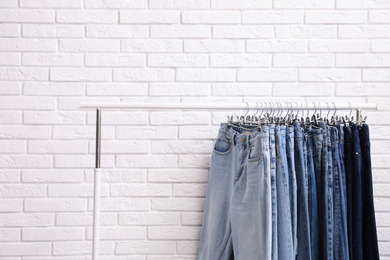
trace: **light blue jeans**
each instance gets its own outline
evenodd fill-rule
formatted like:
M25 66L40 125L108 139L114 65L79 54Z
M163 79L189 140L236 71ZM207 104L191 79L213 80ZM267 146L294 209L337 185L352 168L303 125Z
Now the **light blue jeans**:
M256 128L244 130L233 126L229 128L225 122L220 127L211 158L209 177L198 255L198 260L244 260L271 259L272 237L272 213L271 184L269 158L269 137L266 131L258 132Z
M277 260L278 258L278 232L277 234L278 228L278 219L277 221L278 213L277 197L276 174L276 158L275 135L275 125L270 123L269 128L269 136L270 148L270 152L271 184L272 207L272 255L271 255L273 260Z

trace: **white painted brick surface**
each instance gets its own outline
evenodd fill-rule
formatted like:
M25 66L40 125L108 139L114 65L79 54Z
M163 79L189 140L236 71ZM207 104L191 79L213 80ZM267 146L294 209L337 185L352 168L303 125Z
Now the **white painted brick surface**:
M10 260L91 260L95 133L95 110L78 108L81 101L146 102L377 102L379 111L363 111L370 125L375 203L381 259L390 260L390 122L390 2L385 0L186 0L0 0L0 258ZM227 111L186 110L164 111L103 110L102 146L101 229L101 260L196 260L212 150L220 123L226 120Z

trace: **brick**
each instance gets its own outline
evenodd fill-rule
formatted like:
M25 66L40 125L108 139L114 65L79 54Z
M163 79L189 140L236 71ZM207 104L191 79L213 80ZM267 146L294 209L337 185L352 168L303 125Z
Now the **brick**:
M184 50L185 52L206 53L239 53L243 52L245 48L243 40L228 40L230 41L222 40L218 40L211 39L213 40L184 40Z
M162 226L158 227L154 226L150 226L149 228L148 226L148 237L151 239L198 239L200 236L200 228L198 227L193 227L171 226Z
M179 254L197 254L199 245L199 241L178 241L177 246L177 250Z
M252 83L254 84L246 83L213 83L212 86L212 95L215 96L255 96L253 95L260 96L269 96L271 93L271 89L272 85L269 83ZM245 91L242 90L245 89Z
M101 176L102 182L111 183L118 183L145 182L146 180L146 174L147 170L145 169L133 169L125 168L123 169L105 169L101 172ZM94 180L94 171L92 170L86 170L86 181L91 182L95 181Z
M176 167L177 165L177 156L175 155L117 155L116 158L116 166L121 167L127 167L148 168L161 168Z
M0 22L16 22L21 23L25 22L44 23L50 23L54 22L54 10L43 10L23 9L4 9L0 10Z
M180 224L180 213L176 212L132 212L130 213L119 213L119 224L122 225L160 225L176 225Z
M120 242L116 243L115 253L120 255L123 254L166 254L173 255L176 251L176 242L172 241L133 241L131 242Z
M209 84L205 83L182 83L178 84L170 83L151 83L149 89L149 95L152 96L207 96L209 92Z
M378 212L377 211L375 215L376 217L376 221L377 227L383 227L383 226L385 227L390 225L389 219L390 220L387 215L387 213Z
M230 55L224 54L211 54L210 57L210 67L271 67L271 56L264 54L228 54Z
M118 12L114 10L57 10L57 14L56 21L60 23L79 23L83 24L100 23L118 23Z
M191 212L183 212L182 215L182 224L185 225L198 225L198 226L202 225L203 213Z
M367 40L342 40L338 39L336 40L310 40L309 43L309 50L310 52L329 53L341 53L345 52L350 53L361 53L368 52L369 50L370 42Z
M173 196L184 197L205 197L207 189L207 185L205 184L173 184Z
M55 99L47 97L12 97L12 100L11 98L2 96L4 97L0 97L0 108L3 109L18 109L16 110L24 109L22 110L29 109L54 109L55 107Z
M83 95L85 92L85 85L81 83L64 83L44 82L25 82L23 86L23 94L29 96L27 95L36 96L74 96Z
M115 39L59 39L59 50L62 52L118 52L120 49L120 41Z
M49 184L48 187L48 196L53 198L56 197L74 197L78 198L89 197L93 197L94 191L94 189L93 184L77 184L79 185L71 184ZM104 185L101 185L101 196L104 197L108 196L108 186Z
M57 169L47 169L49 170L43 169L35 170L31 169L27 169L22 171L21 178L22 182L33 182L54 183L58 182L63 183L75 183L82 182L84 178L84 173L80 170L75 170L69 169L65 170Z
M60 255L85 255L89 254L92 250L92 243L88 241L78 241L74 242L72 241L68 242L64 242L60 241L62 242L53 242L52 245L53 255L57 256ZM101 241L99 244L99 250L104 256L104 254L108 254L113 251L115 245L114 242L109 241Z
M0 155L0 168L47 168L52 167L52 156L50 155Z
M277 8L290 9L333 9L335 5L335 0L326 1L316 0L275 0L273 4L273 7L279 9Z
M388 195L389 187L390 189L390 184L376 183L374 183L373 186L373 193L374 197L385 197Z
M273 96L284 96L288 97L292 96L296 97L309 96L333 96L334 90L334 84L330 83L296 83L290 84L276 83L273 87Z
M288 24L295 23L303 23L304 19L304 15L303 11L297 10L290 10L286 11L280 10L276 11L272 11L266 10L268 11L243 11L242 16L242 20L243 24L279 24L290 23Z
M40 184L3 184L5 185L0 185L0 197L5 198L10 198L29 197L44 197L46 194L46 185Z
M120 11L119 16L120 23L149 24L157 24L161 23L165 24L170 23L180 23L180 11L176 11L166 10L162 11L158 10L123 10L125 11Z
M84 36L84 29L83 25L57 25L49 24L51 25L39 24L23 24L22 27L22 33L23 37L27 37L58 38L79 38Z
M389 58L390 58L390 54L384 54L376 55L372 54L368 55L360 54L362 55L354 55L348 54L342 55L344 54L340 54L336 56L336 66L339 67L390 67L390 63Z
M16 7L17 9L18 5L18 2L20 1L16 0L8 0L4 1L1 1L0 3L0 7L4 7L9 8Z
M1 228L0 231L0 241L4 242L9 241L20 241L20 229L12 228L14 229L5 228Z
M251 39L252 38L273 38L274 34L272 26L268 25L236 25L232 26L226 25L219 25L221 26L215 25L217 26L213 26L213 37L216 38L230 39L245 38Z
M36 1L24 0L20 0L20 6L26 8L81 8L82 6L82 0L70 0L63 2L65 1L57 0L40 0Z
M209 38L211 33L210 26L202 25L173 25L150 25L150 38L186 38Z
M179 167L188 168L196 167L197 168L203 168L210 167L210 163L211 157L208 153L208 155L179 155Z
M275 28L275 32L276 38L309 39L322 39L337 38L337 26L333 25L309 25L311 26L305 25L282 25Z
M0 138L3 139L49 139L50 137L50 128L45 126L23 126L23 128L18 125L12 126L14 125L2 126L0 124Z
M83 66L83 56L80 54L70 54L38 53L23 53L22 56L22 65L33 66Z
M302 81L310 81L314 82L327 81L342 81L340 82L347 81L360 81L361 77L361 73L359 69L300 69L299 80Z
M9 82L5 81L1 82L0 80L1 87L2 86L0 89L0 94L3 95L19 95L21 92L21 88L20 83L16 82Z
M129 197L137 196L144 197L152 197L159 196L157 197L170 196L172 193L170 184L152 184L145 183L141 184L112 184L110 187L110 196Z
M273 57L273 66L276 67L333 67L334 63L334 56L332 55L322 55L294 54L275 54Z
M276 40L247 40L246 43L246 51L249 52L272 53L282 53L286 52L291 53L302 53L306 52L307 48L307 44L305 40L294 39L288 40L279 40L274 39Z
M86 0L85 2L85 6L86 8L99 9L143 9L147 8L147 1L143 0L136 0L132 1L122 0Z
M161 0L150 0L149 3L149 8L154 9L205 9L209 9L209 0Z
M83 213L56 213L56 224L62 226L89 226L93 224L93 213L87 214ZM117 223L116 218L117 220L117 214L115 213L101 213L100 224L103 226L111 225L116 225Z
M93 166L95 156L93 155L56 155L55 157L55 161L54 166L60 168L64 167L65 168L78 168L82 167L89 168ZM114 164L114 157L106 155L102 156L102 162L103 167L112 167Z
M4 24L0 24L0 36L7 37L19 37L21 33L21 26L18 24L6 24L2 23Z
M21 256L19 255L26 256L43 255L47 255L51 254L51 243L41 243L37 242L23 243L17 243L11 242L13 243L4 243L0 244L0 253L1 251L3 256Z
M210 118L209 113L205 112L167 112L163 111L165 112L150 112L150 123L151 125L155 125L186 124L206 125L210 122Z
M149 54L148 57L148 67L207 67L208 65L208 58L206 55L196 54Z
M336 8L345 9L368 9L370 8L377 9L390 6L388 2L387 1L379 0L381 1L371 0L338 0L336 3Z
M390 69L386 69L376 68L374 69L363 69L363 81L368 81L379 82L384 81L382 82L389 81L390 79Z
M156 53L160 52L165 53L178 52L182 52L182 41L173 39L174 40L166 39L159 40L155 39L134 39L129 40L125 39L121 41L121 51L123 52L140 53L138 52L145 53L143 52L152 53Z
M208 182L208 170L197 169L191 168L193 169L150 169L148 172L148 182L166 182L170 183L183 182Z
M296 81L297 79L297 70L295 69L271 69L273 70L267 69L238 69L237 77L237 81L258 81L262 82L277 81Z
M101 147L102 151L106 154L130 154L128 153L135 154L145 154L149 152L149 143L146 141L131 141L125 140L127 141L102 141ZM92 154L95 150L95 142L91 142L89 146L89 150Z
M54 126L53 127L53 138L55 139L78 140L83 139L81 140L86 140L97 137L96 136L96 127L94 126L84 126L86 125L78 126L62 126L56 125ZM109 126L105 126L103 131L102 132L102 139L112 139L114 136L114 127ZM1 131L1 126L0 129Z
M372 23L390 23L390 10L370 10L369 13L369 22Z
M1 39L0 40L0 51L15 51L32 52L36 51L43 52L53 52L57 51L57 40L53 39L33 39L11 38L3 38Z
M117 227L102 227L100 231L100 238L103 240L142 240L146 239L147 234L146 227L126 227L121 226ZM87 237L88 239L92 239L92 228L88 228Z
M173 81L174 75L174 70L172 69L164 69L142 68L135 68L133 69L114 69L113 72L113 77L114 81Z
M26 212L60 212L67 211L65 212L72 211L85 211L86 209L86 200L82 199L50 199L47 198L43 199L26 199L24 202L24 208Z
M230 11L183 11L181 17L182 17L182 21L185 25L186 23L193 24L238 24L240 23L241 13L238 11L232 10L228 10Z
M24 123L31 124L84 124L86 120L85 119L85 114L82 112L72 112L68 111L64 112L56 111L25 111L24 114Z
M57 228L51 227L50 229L40 227L36 228L22 228L22 241L49 241L72 240L82 240L84 237L84 228L79 227L77 228L69 228L71 227L61 228L63 227Z
M22 212L24 213L4 213L0 214L0 226L11 227L21 227L42 226L53 226L54 224L55 215L54 214L44 213L28 213ZM42 199L39 200L42 201Z
M102 121L106 125L112 125L116 126L121 125L144 125L148 123L148 115L146 112L124 111L116 112L106 111L102 116ZM91 124L95 125L96 123L96 114L94 113L89 113L88 119L88 123Z
M358 11L345 10L341 11L306 11L305 16L305 23L312 24L344 24L363 23L367 23L367 11Z
M18 124L22 123L22 113L19 111L10 111L4 110L6 111L0 111L0 123L7 124ZM1 138L1 134L0 136Z
M13 53L0 53L0 65L5 66L16 66L20 64L19 59L20 59L19 54Z
M390 40L372 40L372 44L371 51L373 52L377 52L381 53L382 52L390 52Z
M211 152L213 147L213 143L210 141L154 141L150 144L152 144L152 152L153 154L160 153L170 153L175 154L173 153L182 154L188 154L207 153Z
M153 210L172 211L179 211L183 212L188 211L203 211L204 209L204 201L206 201L202 198L153 198L152 201L152 205L151 205Z
M17 67L13 68L3 67L4 68L0 68L0 80L15 80L22 81L26 80L26 81L30 80L34 81L35 80L39 81L40 80L47 80L48 78L48 69L44 68L29 68Z
M101 38L148 38L148 27L143 25L104 25L101 24L97 25L86 25L86 37Z
M339 30L338 35L341 38L365 39L376 38L390 38L390 25L383 25L379 26L370 24L372 25L340 25L338 29Z
M36 153L41 154L69 154L86 153L88 150L88 146L86 141L74 141L71 146L67 145L70 143L67 141L55 141L51 140L49 141L29 141L28 144L28 153L32 153L32 154Z
M111 69L91 68L54 68L50 69L50 80L57 81L110 81L111 79Z
M191 139L195 140L202 139L206 139L213 140L216 136L218 132L218 126L206 126L199 128L201 127L193 126L180 126L179 129L179 139Z
M210 0L211 2L211 8L214 9L267 9L272 7L272 1L266 0L268 1L254 0L245 0L237 2L238 1L232 0Z
M140 54L118 54L96 53L90 54L86 54L85 58L87 66L98 67L106 66L109 67L146 67L146 55Z
M91 83L87 84L87 95L98 96L143 96L147 95L148 89L147 83L94 83Z
M101 207L102 211L127 211L125 212L134 211L148 211L150 208L150 199L144 198L108 198L106 199L102 198L101 203ZM90 205L89 210L92 210L92 205Z
M1 199L0 202L0 206L2 209L2 213L7 212L21 212L23 209L23 201L22 199L18 199L13 198L9 199ZM0 240L4 239L4 238L1 234L0 236ZM0 235L3 231L4 233L3 229L0 229Z
M19 170L11 169L0 169L0 182L4 183L13 182L19 182L20 180L20 172Z
M376 212L385 212L390 210L389 206L390 204L390 198L375 198L374 203L374 207L376 210Z
M213 81L220 81L224 82L229 81L234 81L235 79L235 70L231 69L194 69L180 68L176 70L176 81L192 81L201 82L208 81L206 82Z

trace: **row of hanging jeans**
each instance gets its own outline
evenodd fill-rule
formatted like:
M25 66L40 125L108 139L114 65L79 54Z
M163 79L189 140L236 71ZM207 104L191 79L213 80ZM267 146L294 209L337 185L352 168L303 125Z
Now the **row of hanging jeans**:
M317 124L302 128L298 120L289 125L270 124L259 127L255 125L242 125L235 123L221 123L212 154L198 254L198 260L255 260L259 259L302 260L347 260L374 260L379 258L373 198L369 132L367 124L359 125L354 123L330 125L320 120Z

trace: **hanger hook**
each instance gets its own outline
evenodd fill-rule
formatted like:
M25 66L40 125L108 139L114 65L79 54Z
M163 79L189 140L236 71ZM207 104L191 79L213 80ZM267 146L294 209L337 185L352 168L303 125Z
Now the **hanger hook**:
M328 109L327 118L329 118L330 108L329 104L330 103L326 102Z
M335 110L333 114L333 117L335 117L337 110L337 106L336 108L335 102L332 102L334 106L334 110Z
M350 117L351 119L352 111L352 106L351 102L349 102L350 110L349 118Z
M248 102L244 102L247 104L247 111L244 116L245 119L246 116L249 112L249 103Z
M309 118L309 114L310 110L307 102L306 104L307 114L307 118Z
M259 109L258 102L256 102L256 106L257 110L255 114L254 113L253 117L256 116L257 112L258 114Z

